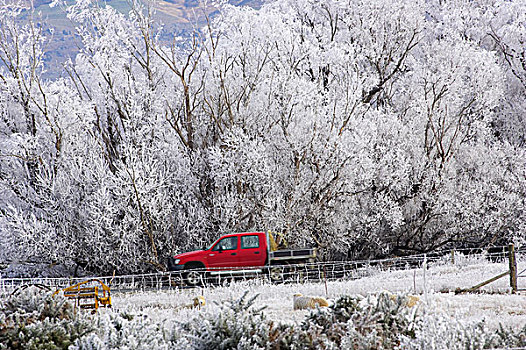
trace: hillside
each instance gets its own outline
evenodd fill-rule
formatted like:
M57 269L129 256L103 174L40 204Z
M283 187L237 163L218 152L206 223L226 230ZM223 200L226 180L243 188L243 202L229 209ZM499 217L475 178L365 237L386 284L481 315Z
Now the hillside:
M62 64L69 58L74 58L81 43L75 35L75 24L67 18L64 9L59 7L50 7L51 0L34 0L33 4L44 25L45 31L49 38L45 60L47 72L43 77L54 78L60 75ZM158 22L163 24L163 38L168 42L175 36L184 35L187 31L204 24L207 16L213 16L217 8L210 5L204 5L205 1L193 0L175 0L165 1L161 0L153 3L156 10L155 18ZM131 7L128 0L109 0L104 3L123 13L128 13ZM230 3L237 6L249 6L255 8L261 7L264 0L231 0ZM74 1L68 0L69 5Z

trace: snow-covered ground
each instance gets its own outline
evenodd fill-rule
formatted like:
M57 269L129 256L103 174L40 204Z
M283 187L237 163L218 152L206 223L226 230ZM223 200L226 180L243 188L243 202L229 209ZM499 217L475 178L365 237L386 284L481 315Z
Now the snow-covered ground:
M233 283L227 286L211 288L189 289L161 292L113 293L114 310L126 312L139 312L157 320L185 320L196 315L204 310L191 310L180 307L192 303L192 298L202 294L207 300L204 312L213 312L217 307L215 303L241 297L247 289L251 295L259 294L257 299L260 306L266 306L265 312L270 320L285 323L298 323L304 320L307 311L293 311L292 297L294 293L323 296L329 299L335 299L342 295L360 294L365 296L383 291L406 293L416 295L420 298L421 306L429 312L444 313L457 320L476 321L484 320L488 326L495 329L500 325L517 329L526 325L526 294L510 294L510 277L508 275L480 289L483 293L455 295L454 290L458 288L468 288L508 270L507 263L489 263L482 259L476 260L459 257L454 264L447 263L430 265L426 271L422 269L412 269L400 271L378 271L365 278L348 281L320 283L272 285L258 280ZM519 288L526 288L526 278L519 278ZM526 269L526 263L519 261L518 271Z

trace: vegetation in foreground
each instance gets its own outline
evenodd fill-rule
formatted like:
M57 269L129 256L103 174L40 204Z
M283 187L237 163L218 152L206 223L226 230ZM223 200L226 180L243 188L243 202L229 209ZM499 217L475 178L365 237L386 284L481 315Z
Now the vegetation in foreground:
M408 302L408 296L381 293L376 296L342 296L328 307L311 311L299 325L278 324L268 319L262 308L256 308L257 295L249 296L247 291L240 299L227 301L212 308L196 310L192 317L182 320L174 312L174 319L157 321L139 313L134 314L113 312L92 314L75 312L70 303L60 296L52 297L49 293L29 288L4 300L0 314L0 349L67 349L84 350L101 349L308 349L339 349L343 348L364 349L484 349L526 346L526 327L519 331L502 328L497 331L490 331L483 322L464 322L442 315L426 313L424 306Z

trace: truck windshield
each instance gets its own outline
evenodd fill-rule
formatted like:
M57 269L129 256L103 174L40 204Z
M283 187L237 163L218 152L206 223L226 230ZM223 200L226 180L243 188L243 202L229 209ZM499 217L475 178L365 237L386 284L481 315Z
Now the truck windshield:
M215 241L205 248L205 250L210 250L216 243L217 242L219 241L217 240Z

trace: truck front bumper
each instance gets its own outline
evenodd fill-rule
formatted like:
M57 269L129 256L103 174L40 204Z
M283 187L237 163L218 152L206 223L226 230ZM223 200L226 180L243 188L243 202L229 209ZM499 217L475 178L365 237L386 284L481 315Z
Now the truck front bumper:
M174 258L172 257L171 256L168 260L168 265L167 263L168 271L179 271L184 270L184 265L182 264L174 264Z

